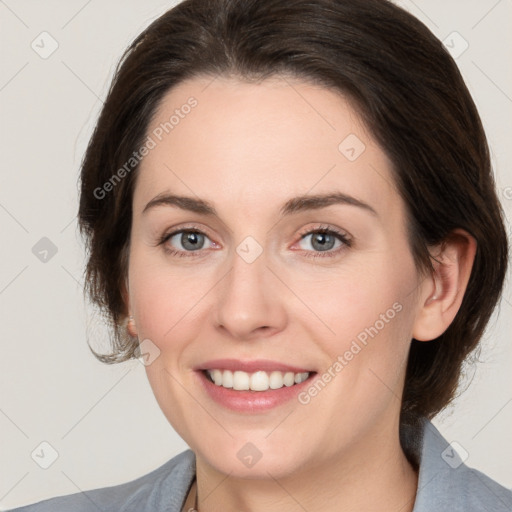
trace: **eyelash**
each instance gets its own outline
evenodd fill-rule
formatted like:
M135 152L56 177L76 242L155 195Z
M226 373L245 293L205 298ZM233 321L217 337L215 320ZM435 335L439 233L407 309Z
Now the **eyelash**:
M338 248L338 249L326 251L306 251L304 255L306 257L315 259L318 258L331 258L339 255L343 251L352 246L352 241L342 232L334 228L327 226L321 226L317 228L306 230L300 233L300 240L311 234L321 234L334 235L337 239L341 241L343 245Z
M328 226L321 226L312 230L307 230L300 233L300 240L311 234L322 234L333 235L344 244L336 250L324 251L305 251L304 256L308 258L331 258L336 256L342 251L352 246L352 241L343 233L335 228ZM201 252L199 251L182 251L169 248L165 243L171 238L177 234L182 233L197 233L205 236L209 236L199 228L192 225L187 227L162 235L157 242L157 246L162 245L165 252L171 256L184 257L196 257L200 255L193 255L194 252Z

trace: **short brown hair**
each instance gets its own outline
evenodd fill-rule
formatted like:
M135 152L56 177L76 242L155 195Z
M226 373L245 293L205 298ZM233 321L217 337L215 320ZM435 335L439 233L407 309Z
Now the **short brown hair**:
M166 92L183 80L199 76L233 76L251 82L284 73L340 91L349 98L377 142L393 163L396 187L406 203L409 241L417 268L425 273L433 270L428 248L441 242L456 228L463 228L477 240L477 251L470 279L460 310L447 330L433 342L411 341L400 420L401 436L422 416L431 418L454 398L463 362L478 343L501 294L508 262L508 241L491 168L488 145L478 112L455 62L438 39L418 19L386 0L185 0L156 20L134 40L122 57L82 164L79 225L87 243L86 292L111 322L113 353L106 355L94 354L105 363L120 362L135 356L138 348L137 340L126 337L122 324L127 314L122 292L126 273L136 167L101 198L98 191L143 143L150 120Z

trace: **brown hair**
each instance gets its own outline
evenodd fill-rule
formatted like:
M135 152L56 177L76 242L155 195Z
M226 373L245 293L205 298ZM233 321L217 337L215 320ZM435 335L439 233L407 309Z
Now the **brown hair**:
M425 273L433 270L428 248L443 241L455 227L465 229L476 239L478 247L469 283L460 310L447 330L433 342L411 342L400 420L401 436L423 416L431 418L454 398L463 361L478 344L502 291L508 259L508 244L501 207L496 195L487 142L479 115L454 60L424 24L387 0L185 0L156 20L131 43L120 62L82 164L79 226L87 244L86 291L112 325L113 353L95 356L106 363L121 362L137 355L138 340L126 337L123 326L127 312L122 293L127 271L133 193L137 166L106 193L102 188L143 143L149 123L164 95L179 82L197 76L235 76L251 82L284 73L340 91L349 98L378 143L393 162L396 185L407 206L409 243L418 269Z

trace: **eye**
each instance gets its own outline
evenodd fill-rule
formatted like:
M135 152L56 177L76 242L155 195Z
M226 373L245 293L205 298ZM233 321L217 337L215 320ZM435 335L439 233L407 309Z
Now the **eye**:
M328 257L334 257L351 246L351 239L345 234L335 228L327 226L322 226L315 229L306 231L301 233L301 238L299 242L300 247L304 252L304 256L309 258ZM162 245L165 252L171 256L186 257L197 257L204 254L203 249L217 247L202 230L194 226L186 227L162 235L156 245ZM307 245L311 246L313 250L308 249ZM208 246L204 246L208 241ZM309 239L308 243L305 242Z
M209 239L207 235L197 228L189 227L191 228L177 230L163 235L159 240L158 245L162 245L166 253L177 256L182 257L196 256L195 252L199 252L203 249L212 247L213 243ZM211 246L205 247L205 241L210 241Z
M301 239L299 243L303 243L301 248L306 250L305 256L314 258L321 257L332 257L336 256L347 248L351 246L351 242L347 235L337 230L337 229L326 226L324 226L301 233ZM307 247L308 245L313 247L313 251L309 251ZM307 243L303 242L309 238L311 240ZM336 246L336 241L339 244Z

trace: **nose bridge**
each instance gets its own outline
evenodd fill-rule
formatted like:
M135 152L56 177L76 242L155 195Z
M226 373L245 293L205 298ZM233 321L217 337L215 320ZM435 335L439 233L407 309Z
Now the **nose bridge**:
M248 236L237 245L231 256L230 263L230 269L221 286L216 306L217 310L217 324L223 327L235 337L240 338L248 337L255 331L263 327L274 330L282 328L284 313L278 301L279 294L274 289L278 284L276 278L267 266L270 262L267 251L255 238Z

